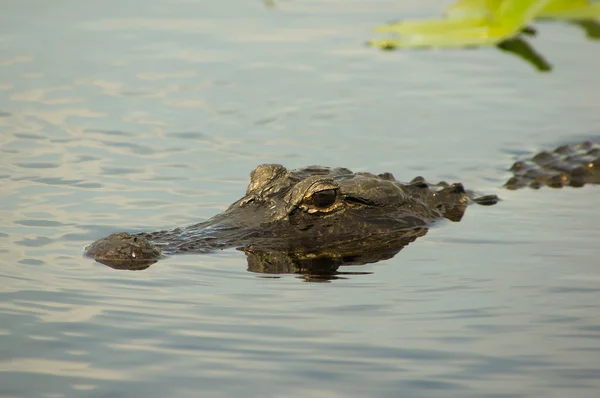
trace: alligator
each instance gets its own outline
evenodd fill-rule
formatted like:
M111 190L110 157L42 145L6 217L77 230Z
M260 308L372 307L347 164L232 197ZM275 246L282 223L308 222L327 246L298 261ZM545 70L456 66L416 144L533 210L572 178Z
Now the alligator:
M146 268L166 254L199 253L234 247L244 251L248 258L248 271L266 273L299 273L310 276L335 275L340 265L361 265L392 257L408 244L425 235L432 224L443 219L457 222L461 220L468 204L493 205L500 201L496 195L480 195L465 189L461 183L429 183L422 177L417 177L407 183L398 182L391 173L375 174L364 172L355 173L348 169L311 166L290 171L280 164L262 164L251 172L246 194L223 212L203 222L175 229L137 233L116 233L96 241L86 248L85 254L104 264L117 269L137 270ZM550 152L541 152L527 160L517 161L510 169L513 175L504 186L509 189L574 186L600 183L600 144L587 141L576 145L563 145Z

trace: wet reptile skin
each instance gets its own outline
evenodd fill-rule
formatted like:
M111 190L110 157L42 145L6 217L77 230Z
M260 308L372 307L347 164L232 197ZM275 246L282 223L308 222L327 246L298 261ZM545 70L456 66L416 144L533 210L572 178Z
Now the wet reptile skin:
M460 221L468 204L494 205L499 200L495 195L477 196L471 191L466 191L460 183L450 184L443 182L432 185L419 176L408 183L400 183L390 174L354 173L348 169L313 166L290 171L278 164L262 164L252 172L246 194L223 212L204 222L180 228L139 234L117 233L97 241L86 248L86 255L114 268L142 269L157 261L163 254L188 253L201 253L232 247L243 249L248 257L249 270L256 272L269 272L275 269L297 270L306 267L324 267L324 272L343 264L361 264L391 257L409 243L426 234L428 227L436 221L445 218L452 221ZM577 145L562 146L551 152L541 152L529 160L516 162L511 169L515 175L504 185L510 190L529 186L538 188L544 185L553 187L574 186L600 183L600 152L598 143L585 142Z
M550 152L542 151L528 160L515 162L510 169L515 175L506 182L505 187L513 190L528 186L537 189L543 186L558 188L566 186L580 187L586 184L600 184L600 144L587 141L576 145L563 145Z

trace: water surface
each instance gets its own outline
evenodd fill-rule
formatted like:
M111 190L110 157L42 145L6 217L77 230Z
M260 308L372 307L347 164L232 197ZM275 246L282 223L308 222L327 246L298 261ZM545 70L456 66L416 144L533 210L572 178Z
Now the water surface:
M598 188L509 192L501 188L512 161L534 151L600 136L599 47L574 26L542 22L532 45L554 65L552 73L541 74L529 65L497 50L381 52L363 46L374 26L388 20L438 14L444 2L281 1L273 10L258 1L127 0L100 2L4 1L0 32L0 396L13 397L198 397L262 396L267 397L449 397L595 397L600 386L600 297ZM324 283L308 283L299 275L272 277L248 272L244 254L233 249L206 255L173 256L141 272L116 271L80 256L87 243L113 232L151 230L198 222L222 210L244 193L249 172L261 163L281 163L291 168L314 164L347 167L355 171L391 172L402 181L421 174L432 180L459 181L482 192L501 195L499 206L470 208L461 224L442 224L389 260L340 271L363 272Z

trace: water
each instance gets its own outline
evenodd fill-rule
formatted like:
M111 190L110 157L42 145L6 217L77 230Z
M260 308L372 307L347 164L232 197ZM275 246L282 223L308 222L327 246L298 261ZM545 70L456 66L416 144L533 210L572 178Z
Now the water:
M527 153L600 135L598 46L575 27L559 23L538 23L539 35L530 42L555 67L551 74L540 74L531 66L498 50L381 52L362 46L376 24L397 18L436 15L441 2L281 1L272 10L259 1L167 1L50 2L4 1L0 30L0 397L212 397L249 396L282 397L404 396L417 397L595 397L600 386L600 299L598 188L507 192L501 188L513 160ZM347 274L327 283L308 283L298 274L274 277L248 272L244 253L232 249L205 255L173 256L140 272L116 271L82 257L82 249L91 241L116 231L153 230L198 222L222 210L244 193L249 171L261 162L282 163L291 168L314 164L348 167L356 171L390 172L406 181L417 175L454 181L504 199L497 207L470 207L461 224L444 223L391 259L369 265L342 268Z

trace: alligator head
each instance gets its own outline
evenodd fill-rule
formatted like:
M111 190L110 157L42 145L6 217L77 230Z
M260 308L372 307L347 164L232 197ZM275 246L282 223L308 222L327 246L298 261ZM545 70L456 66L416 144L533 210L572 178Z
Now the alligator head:
M354 173L348 169L313 166L290 171L278 164L262 164L252 172L246 194L223 212L204 222L180 228L141 234L118 233L96 241L87 248L86 254L105 264L118 268L144 268L159 258L162 252L168 254L188 252L199 253L221 248L234 247L242 248L247 254L276 252L301 255L336 257L351 256L376 251L413 240L422 235L434 221L444 218L454 221L460 221L468 203L496 204L497 196L477 197L460 184L447 184L443 182L433 185L418 177L405 184L399 182L390 174Z

